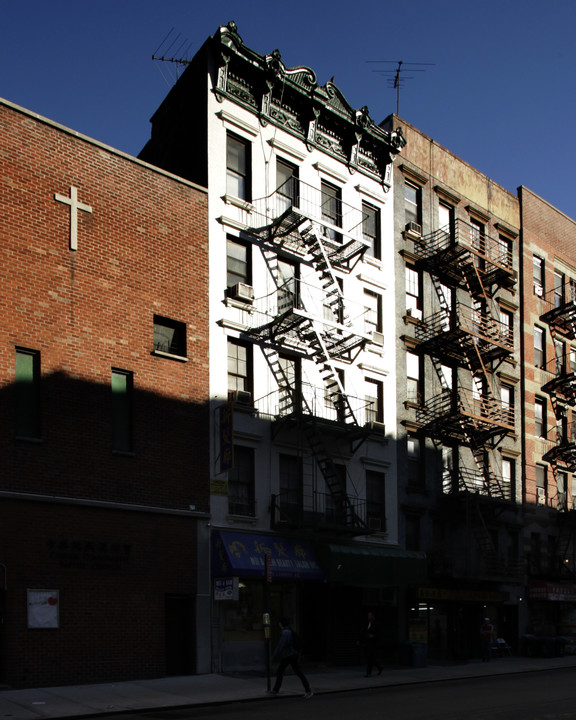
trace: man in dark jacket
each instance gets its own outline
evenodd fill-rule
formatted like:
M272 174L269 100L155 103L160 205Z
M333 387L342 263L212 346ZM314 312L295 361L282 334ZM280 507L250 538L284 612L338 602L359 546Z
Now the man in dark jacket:
M308 699L313 696L309 682L300 667L299 660L299 654L294 645L294 636L287 619L283 618L278 622L282 632L280 639L272 657L272 661L279 661L275 683L270 693L276 695L279 693L283 678L284 673L287 667L291 666L294 672L300 679L303 685L305 692L304 698Z
M375 665L379 676L382 672L383 668L378 658L378 654L380 650L381 638L380 627L373 612L369 612L367 618L367 624L363 634L363 641L365 653L366 665L366 670L365 677L369 677L372 673L373 666Z

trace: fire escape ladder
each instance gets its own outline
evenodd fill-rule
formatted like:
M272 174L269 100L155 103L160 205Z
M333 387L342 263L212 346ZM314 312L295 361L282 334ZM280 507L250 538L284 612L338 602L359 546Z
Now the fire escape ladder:
M316 424L310 424L306 430L306 436L309 446L324 479L327 490L334 502L340 523L348 527L352 527L368 529L366 523L358 514L351 501L336 465L326 447L322 436L318 429Z
M484 561L487 572L492 574L498 571L498 554L481 508L476 498L469 497L467 507L467 514L469 523L469 527L480 555Z

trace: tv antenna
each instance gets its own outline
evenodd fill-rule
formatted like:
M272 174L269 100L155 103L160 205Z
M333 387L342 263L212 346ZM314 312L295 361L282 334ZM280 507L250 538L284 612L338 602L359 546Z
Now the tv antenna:
M173 38L174 28L171 29L162 41L152 56L152 60L175 64L176 70L176 76L173 82L177 81L182 67L187 65L192 61L187 57L192 43L188 43L187 39L181 39L181 33L176 34Z
M403 87L406 80L414 79L412 76L404 75L406 73L425 72L426 67L434 66L436 63L414 63L401 61L381 60L369 60L368 63L376 63L393 64L397 65L396 69L392 68L376 69L372 71L385 76L389 87L396 90L397 102L397 107L396 114L399 115L400 88Z

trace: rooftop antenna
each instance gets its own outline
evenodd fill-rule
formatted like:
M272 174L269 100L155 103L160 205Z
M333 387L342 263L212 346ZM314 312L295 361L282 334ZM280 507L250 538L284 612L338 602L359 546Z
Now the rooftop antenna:
M400 88L404 86L404 81L414 78L411 76L406 76L402 74L408 72L412 73L417 72L425 72L426 66L434 66L436 63L406 63L402 61L380 60L368 60L369 63L390 63L398 65L395 69L391 68L387 69L376 69L372 71L386 76L388 87L395 89L397 98L397 107L396 114L399 115Z
M173 38L174 28L171 28L152 56L152 60L168 63L174 63L176 66L176 82L178 79L181 67L188 65L191 61L188 57L192 43L188 43L186 39L180 40L182 34L178 33Z

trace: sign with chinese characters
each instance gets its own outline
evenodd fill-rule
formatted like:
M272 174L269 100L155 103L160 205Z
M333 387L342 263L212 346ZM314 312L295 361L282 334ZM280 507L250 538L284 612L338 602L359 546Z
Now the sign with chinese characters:
M59 628L59 590L41 590L27 589L28 628Z
M239 598L239 586L238 577L228 577L224 578L214 578L214 600L219 601L237 601Z

